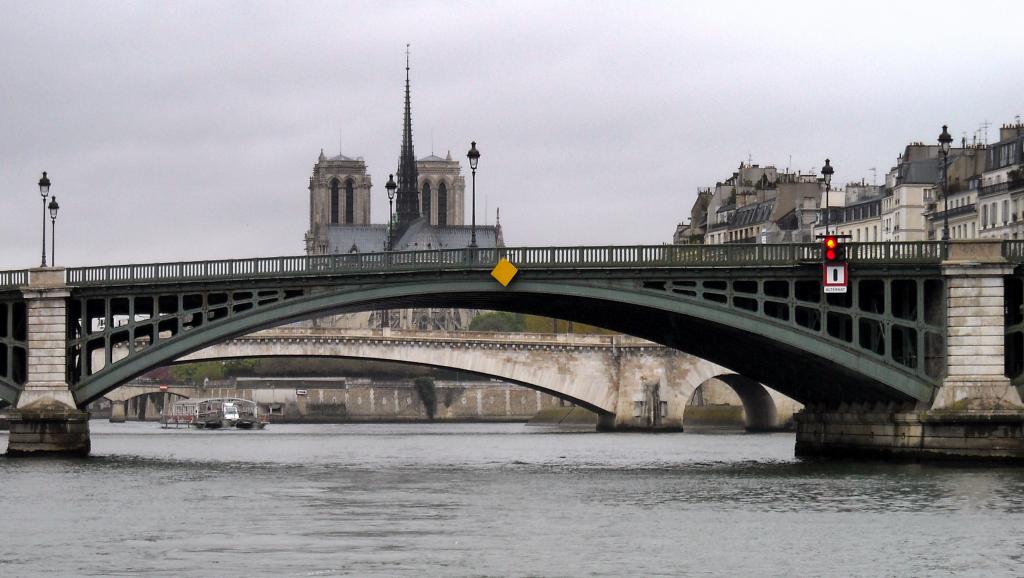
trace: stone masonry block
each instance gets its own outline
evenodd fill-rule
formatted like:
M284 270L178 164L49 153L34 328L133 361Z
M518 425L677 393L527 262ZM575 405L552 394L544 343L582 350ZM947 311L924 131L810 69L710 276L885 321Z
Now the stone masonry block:
M28 343L29 347L39 352L58 353L65 351L66 345L64 340L54 340L29 340Z
M1003 281L1002 277L952 277L948 279L948 288L971 287L1003 287Z
M948 300L950 311L962 307L997 307L1001 309L1004 305L1004 296L953 296L951 295Z
M47 318L56 317L64 317L66 310L66 308L62 306L58 307L54 306L48 307L36 305L34 307L31 303L27 308L28 313L30 317L43 317Z
M966 323L964 318L956 318L956 320L951 319L947 334L950 337L998 336L1003 336L1005 332L1004 328L1002 324L994 324Z
M948 291L949 297L998 297L1002 298L1004 295L1004 291L1002 287L951 287Z
M997 365L1001 367L1003 364L1002 354L996 355L958 354L958 351L951 351L947 356L948 366L967 366L976 365L980 366L991 365Z
M975 346L1003 346L1006 338L1002 335L983 335L981 336L951 336L947 338L948 347Z
M1001 304L997 306L969 306L950 308L947 312L947 317L976 317L997 319L1002 321L1003 315L1003 307Z
M978 358L995 357L1001 365L1004 353L1004 347L1001 343L997 345L990 345L986 346L980 345L956 345L950 344L948 348L948 354L950 358L957 358L961 356L972 356Z
M987 376L1003 376L1004 369L1002 365L976 365L972 366L968 365L962 365L958 366L950 365L947 369L947 376L965 378Z
M36 372L31 368L29 368L29 377L32 382L60 382L65 380L66 376L63 367L61 367L60 371L43 372L43 371Z

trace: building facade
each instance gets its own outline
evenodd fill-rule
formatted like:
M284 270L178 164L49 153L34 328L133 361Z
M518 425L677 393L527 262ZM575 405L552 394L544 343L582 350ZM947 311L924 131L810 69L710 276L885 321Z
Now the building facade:
M867 184L863 179L832 190L826 203L823 182L814 175L780 173L772 168L743 164L729 179L699 193L688 222L679 224L673 237L674 243L766 243L811 241L828 231L844 236L850 242L907 242L943 239L943 229L948 223L950 239L1024 239L1024 124L1017 122L1001 126L998 142L992 144L966 143L966 139L943 155L939 146L917 142L907 145L885 177L884 185Z

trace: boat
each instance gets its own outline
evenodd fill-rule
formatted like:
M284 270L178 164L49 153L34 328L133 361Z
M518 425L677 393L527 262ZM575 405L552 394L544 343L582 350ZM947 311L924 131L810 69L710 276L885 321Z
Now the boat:
M175 402L161 414L161 427L196 427L202 429L224 429L233 427L239 429L262 429L267 426L269 415L261 415L255 402L238 398L208 398L204 399L186 399Z

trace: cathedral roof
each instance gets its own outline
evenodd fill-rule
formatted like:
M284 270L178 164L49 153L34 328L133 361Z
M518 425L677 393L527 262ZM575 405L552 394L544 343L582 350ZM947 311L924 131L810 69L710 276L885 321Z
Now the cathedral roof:
M445 159L436 155L432 154L428 156L420 159L419 158L418 162L444 162Z
M404 251L465 248L469 245L472 235L471 226L432 226L422 217L413 222L394 242L394 251ZM332 254L379 252L385 249L387 242L387 224L376 225L331 225L327 228L328 252ZM503 245L499 226L476 226L477 245L481 248L492 248Z
M328 160L335 161L353 161L358 160L346 156L342 154L337 155L329 158Z
M387 225L382 223L377 225L331 225L327 228L328 252L332 254L343 254L355 252L363 253L372 252L380 252L386 249L387 235Z
M472 231L470 226L433 226L428 223L425 217L421 217L412 223L394 243L394 250L401 251L439 249L456 249L468 247L472 237ZM493 248L499 245L500 233L498 227L488 226L476 226L477 245L481 248Z

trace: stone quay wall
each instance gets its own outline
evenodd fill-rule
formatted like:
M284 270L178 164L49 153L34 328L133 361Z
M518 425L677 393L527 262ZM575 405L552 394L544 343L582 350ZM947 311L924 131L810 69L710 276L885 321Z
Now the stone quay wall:
M805 410L794 416L797 424L796 454L800 456L866 456L911 459L949 459L953 460L976 459L996 461L1006 460L1019 461L1024 452L1024 414L1017 411L924 411L918 412L851 408L844 411L823 411Z
M195 388L193 397L237 397L256 401L262 411L270 412L272 422L378 422L403 421L528 421L543 409L572 405L548 394L515 385L487 381L473 382L435 381L432 387L418 387L411 381L373 383L366 380L352 380L340 384L292 381L287 385L264 382L249 384L245 387L209 387ZM125 403L124 417L128 420L158 421L163 408L182 397L173 394L156 392L129 398ZM110 406L109 402L90 407L94 417L110 416ZM433 399L433 412L429 411L423 396Z

